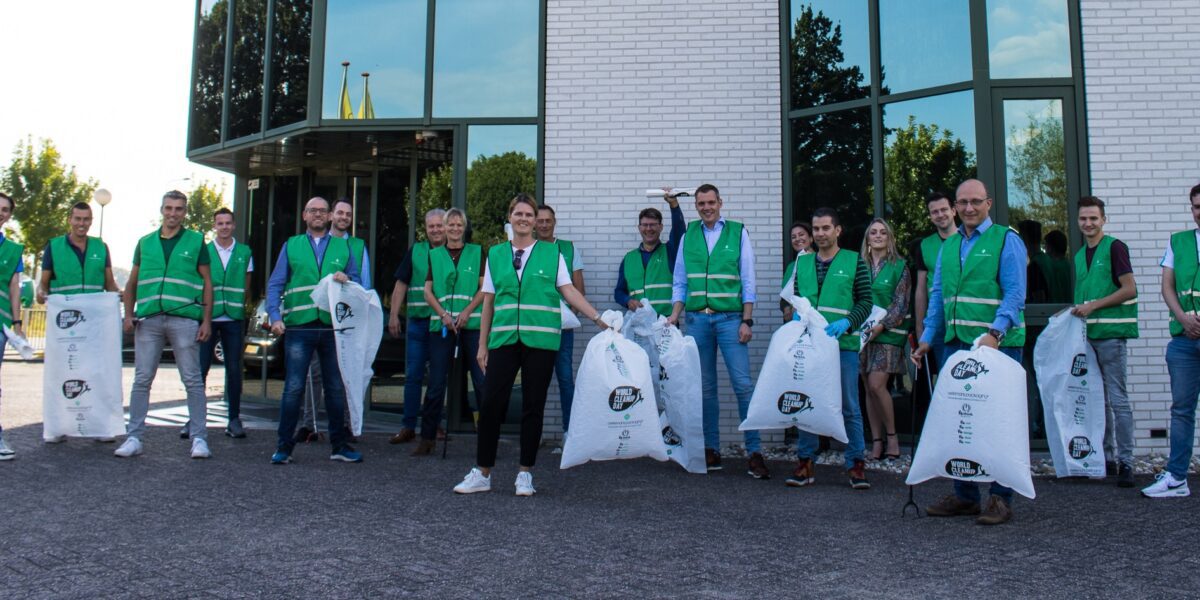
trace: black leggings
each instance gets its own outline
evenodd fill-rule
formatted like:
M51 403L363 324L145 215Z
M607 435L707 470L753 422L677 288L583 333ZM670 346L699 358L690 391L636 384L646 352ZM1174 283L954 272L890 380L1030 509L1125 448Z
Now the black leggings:
M489 351L484 386L484 395L479 417L477 455L477 466L491 468L495 463L500 430L507 413L512 391L519 370L522 376L522 408L520 442L520 466L533 468L541 441L544 409L547 398L547 393L555 362L557 351L530 348L519 342Z

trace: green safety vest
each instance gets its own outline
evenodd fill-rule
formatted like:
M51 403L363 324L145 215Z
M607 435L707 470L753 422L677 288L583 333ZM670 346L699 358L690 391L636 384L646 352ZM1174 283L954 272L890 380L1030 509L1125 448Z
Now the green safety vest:
M23 245L14 242L4 237L0 242L0 292L0 325L11 327L14 317L11 312L11 299L9 295L9 287L12 279L15 275L17 267L21 264Z
M482 251L480 244L469 243L464 246L456 266L445 245L433 249L430 253L433 289L433 293L444 310L450 313L452 317L457 317L470 303L479 289L479 282L481 275L479 268ZM482 311L482 302L472 312L465 328L469 330L479 330ZM438 331L442 326L441 320L430 318L429 331Z
M897 285L905 273L905 262L902 258L884 264L877 274L873 274L871 283L872 301L874 305L887 309L893 302ZM911 327L911 316L906 314L904 322L898 327L886 329L876 337L873 343L887 344L897 346L904 346L908 332ZM873 273L873 269L868 272Z
M286 244L286 250L290 275L284 292L282 314L285 325L290 326L299 325L319 321L324 324L331 324L331 319L327 307L316 306L310 294L324 277L346 269L351 255L346 239L326 234L326 247L320 264L318 264L315 252L307 234L301 234L289 238Z
M407 291L406 310L408 318L427 319L432 315L431 309L424 298L423 286L428 274L430 260L429 256L431 248L427 240L413 245L411 258L412 262L412 279Z
M568 274L573 277L574 269L573 265L574 255L574 247L573 242L559 238L555 242L564 259L567 268Z
M927 275L926 284L927 292L932 292L933 280L939 254L944 242L937 231L936 231L922 240L920 246L923 261Z
M1115 238L1105 235L1095 249L1091 266L1087 265L1086 254L1086 247L1079 249L1075 256L1076 281L1074 295L1074 304L1081 304L1102 298L1111 294L1119 289L1112 281L1111 245ZM1138 300L1137 296L1119 305L1095 310L1086 318L1088 339L1135 338L1139 336L1137 319L1138 311Z
M49 292L53 294L78 294L99 293L104 291L107 252L103 242L98 238L88 237L84 253L84 260L81 264L67 236L52 238L49 247L53 268Z
M708 308L718 312L740 312L742 308L742 288L740 270L740 247L743 225L738 222L726 220L721 233L710 254L702 231L703 223L699 221L691 221L684 236L684 257L688 283L688 295L685 306L687 311L698 311Z
M488 267L495 291L493 318L487 343L490 350L519 342L529 347L555 351L559 351L561 332L561 315L560 294L556 286L560 253L554 244L539 241L527 250L531 253L519 279L513 265L514 256L511 242L493 246L488 253Z
M623 274L625 278L630 298L639 302L644 298L648 299L651 305L659 315L668 316L672 313L672 275L668 268L668 257L665 245L660 243L651 254L647 263L643 265L640 247L627 253L623 262Z
M1196 315L1200 306L1200 283L1197 276L1200 271L1200 264L1197 259L1197 247L1195 229L1171 234L1170 243L1174 256L1174 268L1176 292L1177 296L1184 313ZM1171 314L1169 324L1169 329L1172 336L1184 335L1183 327Z
M945 341L949 343L957 339L967 344L973 343L976 338L988 332L995 318L1003 296L999 281L1000 259L1009 229L993 223L973 246L965 261L959 261L963 236L957 232L944 242L940 273L946 329ZM1000 345L1006 347L1023 347L1025 339L1025 323L1023 310L1018 313L1018 322L1012 325Z
M245 278L251 257L250 247L235 242L228 265L223 265L214 240L207 245L210 259L211 276L213 288L213 318L227 316L235 320L242 320L245 316Z
M202 299L204 280L197 270L200 254L205 251L203 235L197 232L184 229L169 258L164 256L159 229L145 236L138 241L140 261L138 283L136 290L136 317L145 318L159 313L189 318L199 321L203 319Z
M843 249L839 249L828 269L822 284L818 290L816 270L816 253L810 253L796 257L797 273L795 291L797 295L806 298L829 323L848 317L855 304L854 285L859 257L857 253ZM860 347L860 338L858 333L848 332L838 338L840 349L844 351L858 351Z

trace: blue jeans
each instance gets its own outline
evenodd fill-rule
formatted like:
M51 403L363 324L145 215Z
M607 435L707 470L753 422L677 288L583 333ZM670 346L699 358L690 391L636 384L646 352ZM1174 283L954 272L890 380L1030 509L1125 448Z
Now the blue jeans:
M859 355L856 351L839 351L840 359L840 373L842 396L842 413L848 440L844 454L846 471L852 469L855 461L863 458L865 447L862 418L858 395L859 372ZM797 442L797 458L805 461L814 457L818 448L819 436L808 432L800 431Z
M470 372L475 390L475 402L471 403L475 411L482 405L484 374L477 362L480 336L479 330L463 330L457 335L448 331L444 338L439 331L430 336L430 363L429 382L421 412L421 438L427 440L435 440L437 427L442 418L445 394L450 373L456 360L454 356L455 347L459 348L459 359L465 360Z
M709 314L701 312L687 312L685 317L686 333L695 339L700 358L703 405L703 425L705 448L719 449L720 441L719 417L720 413L717 379L716 355L719 348L725 363L730 381L737 400L740 419L745 420L753 389L753 382L750 375L748 345L738 342L738 333L741 323L741 313L732 312ZM746 451L752 453L761 451L760 435L758 431L743 431Z
M554 372L558 382L563 423L563 431L566 432L569 426L569 421L574 392L573 355L574 329L566 329L561 331L560 349L557 354L554 368Z
M429 345L431 336L429 318L407 318L405 337L406 341L406 362L404 400L402 423L402 427L415 430L422 403L422 389L430 356Z
M981 501L981 494L978 483L954 480L954 493L959 499L977 503ZM1006 504L1011 505L1013 498L1013 490L996 482L991 482L989 493L1002 499ZM959 350L970 350L972 345L959 340L946 344L945 359L949 357ZM1007 356L1020 363L1023 356L1023 347L1002 347L998 349Z
M285 382L281 402L278 435L278 449L290 453L294 447L293 437L300 415L300 405L303 400L306 380L311 360L314 353L318 356L321 366L325 406L329 428L328 432L332 447L336 451L345 446L347 430L345 426L344 415L346 403L345 391L337 361L335 335L329 326L318 323L289 327L284 334Z
M228 420L239 419L243 383L242 360L244 333L244 322L239 320L234 321L212 321L211 326L211 335L206 342L201 343L200 352L201 373L205 384L214 358L214 348L219 340L222 345L224 354L225 376L225 396L228 406Z
M1182 335L1173 337L1167 346L1166 357L1172 397L1170 435L1170 454L1166 470L1178 480L1186 479L1189 464L1192 458L1195 430L1195 419L1198 396L1200 392L1200 340L1194 340Z

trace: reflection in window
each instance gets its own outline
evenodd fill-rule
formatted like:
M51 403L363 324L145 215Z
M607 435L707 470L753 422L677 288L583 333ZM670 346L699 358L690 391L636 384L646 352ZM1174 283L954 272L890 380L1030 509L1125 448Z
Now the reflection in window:
M307 99L310 57L312 14L312 0L275 0L273 34L270 111L268 128L273 128L305 120L307 112Z
M354 115L363 103L365 81L361 74L369 72L370 92L376 118L416 118L424 115L424 91L427 0L328 0L322 99L322 117L328 119L339 119L340 96L342 92L343 62L349 62L348 92Z
M868 97L870 90L870 69L867 2L863 0L792 0L790 5L793 24L790 43L791 105L794 110Z
M265 0L239 0L234 3L235 9L232 50L233 58L230 76L230 109L228 138L232 140L261 131L266 24L267 9Z
M972 76L970 45L969 4L960 0L879 0L880 42L882 66L882 81L894 93L970 80Z
M197 25L194 55L195 69L193 76L193 106L190 125L191 129L191 147L196 148L220 143L225 59L225 49L228 13L228 0L203 0L200 5L201 12Z
M990 70L992 78L1070 77L1071 73L1067 11L1067 0L987 0L987 18Z
M505 2L490 0L438 0L436 11L433 92L433 117L538 116L539 0L512 0Z
M873 206L870 108L859 108L791 120L792 141L792 191L793 217L798 220L809 220L813 209L824 206L835 208L844 226L840 246L853 249L858 248Z
M886 217L895 229L897 241L905 246L932 231L924 201L931 191L942 191L952 195L959 182L976 175L975 134L972 91L956 93L883 105L885 135L884 162L884 192Z
M467 211L473 231L473 241L486 247L507 240L504 230L509 202L518 192L536 193L537 141L537 127L533 125L509 126L471 126L468 131Z

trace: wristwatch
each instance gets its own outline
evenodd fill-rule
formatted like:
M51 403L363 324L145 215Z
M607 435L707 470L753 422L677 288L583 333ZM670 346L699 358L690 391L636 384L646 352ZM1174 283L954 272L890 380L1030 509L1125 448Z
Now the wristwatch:
M989 328L988 333L990 335L997 340L998 343L1002 341L1006 334L1006 333L994 328Z
M743 319L741 322L749 327L753 327L754 325L754 320L752 319Z

